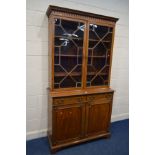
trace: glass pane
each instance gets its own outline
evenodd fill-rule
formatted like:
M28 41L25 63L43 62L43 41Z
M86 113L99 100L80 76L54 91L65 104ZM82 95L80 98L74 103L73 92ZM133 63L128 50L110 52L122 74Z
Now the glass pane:
M97 86L108 85L109 74L110 60L110 56L112 40L112 36L113 28L105 26L102 26L94 24L90 24L89 27L89 41L88 52L87 71L87 87L93 86Z
M84 31L84 23L72 21L61 19L55 19L55 38L54 45L55 43L54 52L54 88L62 88L81 87L82 85L82 60Z

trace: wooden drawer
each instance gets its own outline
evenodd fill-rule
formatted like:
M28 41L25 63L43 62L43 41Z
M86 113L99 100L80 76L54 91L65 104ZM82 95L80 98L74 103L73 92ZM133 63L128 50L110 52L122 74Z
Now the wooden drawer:
M54 98L53 100L53 104L56 105L64 105L68 104L83 103L90 102L96 100L94 101L103 102L107 102L112 101L113 95L113 93L104 93L100 94L94 94L88 95L76 96L62 97Z
M81 103L86 102L86 98L87 100L86 96L74 96L72 97L66 97L54 98L53 101L54 106L55 105L59 105L70 104Z
M89 102L93 101L102 102L107 102L112 101L113 95L113 93L104 93L102 94L92 94L87 96L87 101Z

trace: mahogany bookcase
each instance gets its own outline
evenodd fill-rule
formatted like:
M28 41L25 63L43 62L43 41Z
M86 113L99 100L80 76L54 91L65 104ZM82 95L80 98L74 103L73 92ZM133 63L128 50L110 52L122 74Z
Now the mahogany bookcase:
M48 17L49 31L49 84L48 129L48 137L52 151L54 152L61 148L75 144L102 137L109 137L110 135L109 127L111 118L113 94L115 92L110 87L110 79L112 60L112 55L114 39L115 25L118 19L116 18L90 13L54 6L49 6L46 13Z

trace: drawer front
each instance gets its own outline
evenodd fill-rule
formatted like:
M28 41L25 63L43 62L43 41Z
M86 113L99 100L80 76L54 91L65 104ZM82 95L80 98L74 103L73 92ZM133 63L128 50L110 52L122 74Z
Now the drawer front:
M63 105L77 103L83 103L90 102L95 100L99 102L107 102L112 101L113 97L113 93L103 93L101 94L94 94L88 95L76 96L62 97L54 98L53 100L53 104L56 105Z
M113 97L113 93L105 93L101 94L97 94L89 95L88 94L87 99L88 102L94 101L101 102L108 102L112 101Z
M66 97L54 98L53 100L53 104L56 105L63 105L66 104L64 105L69 104L81 103L86 102L86 96L76 96L72 97Z

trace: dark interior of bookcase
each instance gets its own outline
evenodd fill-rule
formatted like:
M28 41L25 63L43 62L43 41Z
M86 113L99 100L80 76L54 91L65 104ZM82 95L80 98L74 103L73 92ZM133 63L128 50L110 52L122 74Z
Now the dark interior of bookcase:
M74 87L78 88L82 87L82 67L84 40L84 30L85 24L81 22L61 19L55 19L54 50L54 89L61 88L69 88ZM108 85L109 79L110 59L111 53L112 38L113 28L105 26L102 26L94 24L89 24L88 48L87 62L86 85L87 87L96 86L101 86Z

